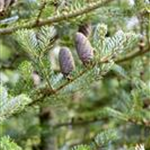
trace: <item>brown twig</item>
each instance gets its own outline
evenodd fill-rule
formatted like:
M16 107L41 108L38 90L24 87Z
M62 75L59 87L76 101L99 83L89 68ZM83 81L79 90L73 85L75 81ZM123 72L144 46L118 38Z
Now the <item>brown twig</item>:
M54 128L58 128L68 126L79 126L93 123L101 121L105 121L103 120L107 121L109 117L110 116L106 117L106 116L102 118L96 118L89 120L80 120L79 122L79 120L72 122L67 122L59 123L55 125L54 124ZM127 118L122 118L123 122L124 121L138 125L142 125L141 126L143 125L147 127L150 127L150 121L147 120L139 121L135 119L131 118L125 119Z
M37 16L36 24L38 24L41 17L43 11L47 3L45 0L43 0L39 9L39 14Z
M72 11L69 13L53 16L49 18L41 20L40 19L37 23L37 20L31 21L30 22L23 25L16 26L12 27L8 27L3 29L0 29L0 35L9 34L10 34L18 30L27 28L28 29L34 28L36 27L40 27L45 25L49 25L55 23L56 23L69 19L85 14L90 12L93 11L93 10L105 5L109 2L114 1L112 0L99 0L101 1L91 3L88 5L84 7L79 9L79 10Z
M148 48L141 51L140 49L137 50L130 53L124 57L116 60L115 62L117 63L121 63L132 59L136 57L140 56L146 53L150 52L150 47L148 47Z
M96 119L89 120L85 120L73 122L67 122L61 123L54 125L54 128L58 128L66 126L77 126L84 125L92 123L97 122L102 120L102 118L100 119L96 118Z

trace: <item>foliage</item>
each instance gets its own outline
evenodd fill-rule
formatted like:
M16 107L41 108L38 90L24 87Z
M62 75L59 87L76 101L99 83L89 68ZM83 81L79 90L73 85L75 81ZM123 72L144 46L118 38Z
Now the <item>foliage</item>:
M26 0L6 1L0 0L0 81L1 85L0 92L0 149L5 150L70 150L138 150L150 150L150 72L149 68L150 50L150 2L146 0L115 0L80 0L76 1L70 0ZM77 43L76 36L78 32L82 32L81 37ZM61 56L61 62L59 55L63 47L67 50ZM64 63L62 68L60 63Z
M9 150L7 149L16 150L23 150L21 148L12 141L11 142L10 138L6 137L2 137L0 140L0 146L1 150Z

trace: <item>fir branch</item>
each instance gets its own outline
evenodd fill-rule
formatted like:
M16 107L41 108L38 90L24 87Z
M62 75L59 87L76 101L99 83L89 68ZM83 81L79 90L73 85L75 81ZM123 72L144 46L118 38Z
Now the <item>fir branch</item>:
M78 145L73 147L72 150L85 150L96 149L94 150L98 149L102 149L107 147L110 142L115 141L119 139L119 135L117 131L114 129L108 129L108 130L100 132L100 133L95 136L90 144L91 145Z
M40 101L40 102L44 100L45 97L50 96L51 96L58 93L59 91L63 89L70 84L80 78L86 73L87 73L87 72L89 69L90 68L86 69L81 72L74 78L68 81L67 81L59 87L57 89L53 90L49 89L50 88L45 88L37 90L33 95L35 95L35 99L34 97L32 103L28 104L31 106ZM95 65L91 66L91 68L95 66L97 64L93 64ZM38 99L37 97L38 94Z
M49 80L49 78L46 70L42 60L43 59L39 58L39 63L43 74L46 80L46 82L48 86L48 87L52 92L53 90L53 88Z
M146 53L150 52L150 47L148 47L148 48L141 51L140 49L133 51L122 58L118 59L117 58L115 62L117 63L121 63L127 61L128 61L134 58L142 55Z
M79 126L93 123L103 120L108 120L105 118L101 119L103 118L95 118L91 120L84 120L80 121L68 122L59 123L53 126L56 128L58 128L66 126Z
M137 144L135 148L135 150L145 150L144 145L142 144Z
M73 121L74 122L67 122L59 123L54 125L54 128L57 128L69 126L79 126L91 124L96 122L103 121L107 122L109 120L109 116L111 115L108 114L104 114L104 116L102 117L96 117L90 120L86 119ZM105 109L104 107L104 112L105 110L107 111L111 111L108 113L113 113L111 114L115 113L114 117L117 116L117 118L124 121L128 123L131 123L137 125L148 127L150 127L150 121L148 120L144 120L144 119L140 121L136 119L132 118L131 117L121 113L120 111L119 113L119 111L108 108ZM108 109L110 110L107 110Z
M91 69L95 67L96 64L94 62L94 64L89 67L91 68L87 68L85 69L81 72L74 78L68 81L66 81L66 82L56 89L52 90L46 87L46 88L39 89L36 91L33 92L35 93L31 95L34 95L32 99L34 100L30 103L27 105L31 106L39 102L43 101L45 97L51 96L56 94L61 90L63 89L70 84L80 78L85 74ZM108 63L110 58L109 56L107 57L103 56L105 57L103 57L99 60L98 64L104 63ZM130 57L134 57L135 55L135 51L131 56L131 53L128 57L126 56L127 59L130 55ZM146 52L150 50L148 49L144 51L146 51ZM139 52L138 50L138 54L139 56ZM122 59L121 63L123 61ZM125 58L124 61L126 60ZM119 60L118 62L120 62ZM137 56L137 53L136 54ZM104 74L103 75L104 77Z
M6 101L2 100L4 101L0 103L0 109L1 107L0 112L0 122L4 120L8 117L11 116L11 115L16 113L24 109L25 109L25 108L32 100L24 94L21 94L21 95L14 97Z
M65 88L72 83L78 80L79 79L80 79L91 70L95 67L98 65L96 64L101 65L110 62L110 55L105 54L107 55L105 56L104 56L99 60L96 61L98 62L93 62L93 64L85 69L83 70L79 73L74 78L70 80L65 82L65 83L61 85L57 88L53 90L50 84L49 85L49 87L43 87L42 89L34 90L33 89L33 93L32 91L30 97L32 100L32 102L30 102L26 105L30 106L36 104L37 102L41 102L44 101L45 98L56 94L59 94L60 91ZM105 72L100 72L99 76L101 77L105 75L107 72L107 71ZM50 79L46 78L47 74L45 73L44 72L45 76L45 77L47 81L49 84L49 80ZM126 42L126 37L125 40L123 37L122 41ZM113 54L112 52L112 55L117 52L115 50ZM117 46L119 45L115 45L115 48L119 47Z
M112 1L114 0L98 0L97 2L93 2L88 4L88 5L84 7L66 14L57 15L46 19L40 20L37 22L37 19L21 26L21 25L13 27L3 28L5 29L0 29L0 33L1 35L4 34L10 34L18 30L27 28L28 29L34 28L36 27L40 27L45 25L49 25L55 23L56 23L69 19L85 14L90 12L94 10L99 8L99 7L103 6Z
M45 97L50 96L54 94L56 94L61 90L63 89L71 83L75 81L80 78L85 74L91 69L93 68L98 64L106 63L110 62L110 55L108 55L103 57L97 62L99 63L94 63L90 66L81 72L74 78L68 81L67 81L59 87L56 89L52 91L50 89L46 88L41 89L41 91L38 90L38 93L43 93L40 95L42 96L34 99L36 100L33 100L32 104L29 105L32 105L37 102L43 100L44 100ZM105 73L100 75L100 76L104 76L107 72ZM37 95L39 94L34 94ZM112 53L111 55L113 55Z
M45 0L43 0L39 9L39 14L37 16L37 20L36 21L38 25L38 23L40 18L45 7L47 3Z
M22 150L22 148L20 147L13 141L8 137L4 136L5 137L1 137L0 140L0 149L3 150Z
M106 108L106 109L108 112L108 116L117 118L118 119L131 123L138 125L145 126L146 127L150 127L150 121L149 120L144 118L140 119L134 118L133 117L128 115L129 114L125 114L117 110L110 108Z

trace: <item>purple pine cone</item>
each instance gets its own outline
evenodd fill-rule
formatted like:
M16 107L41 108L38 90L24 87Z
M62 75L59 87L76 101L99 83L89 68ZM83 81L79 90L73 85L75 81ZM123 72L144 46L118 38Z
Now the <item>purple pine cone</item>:
M78 55L80 59L83 63L85 65L89 64L93 58L94 54L93 49L89 41L86 36L85 37L82 33L78 32L76 34L75 40L75 44Z
M68 76L70 73L70 72L74 70L75 66L74 60L71 52L67 47L62 47L60 50L59 55L59 59L60 69L62 73L64 76Z

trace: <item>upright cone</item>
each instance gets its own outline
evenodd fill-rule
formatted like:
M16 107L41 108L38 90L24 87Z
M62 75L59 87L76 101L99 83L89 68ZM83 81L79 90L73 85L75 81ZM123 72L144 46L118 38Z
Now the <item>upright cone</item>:
M86 36L79 32L77 32L76 35L75 40L75 44L78 55L80 59L83 63L85 66L89 64L93 58L94 56L93 49L89 41Z
M60 50L59 55L59 59L60 69L63 75L66 77L74 70L75 66L74 60L72 54L68 48L66 47L62 47Z

